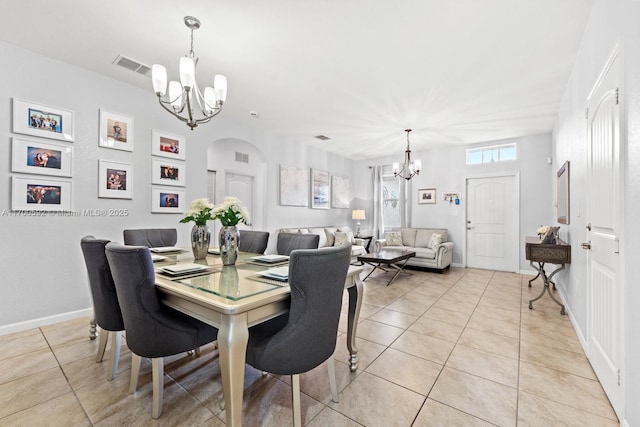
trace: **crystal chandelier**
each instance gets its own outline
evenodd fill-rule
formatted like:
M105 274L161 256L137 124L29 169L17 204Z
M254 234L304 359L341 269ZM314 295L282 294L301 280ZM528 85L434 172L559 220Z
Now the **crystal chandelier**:
M191 47L188 55L181 58L179 67L180 81L169 81L168 96L164 97L167 90L167 72L164 66L157 64L152 65L152 77L153 87L161 106L174 116L188 125L192 130L200 124L209 122L212 118L221 112L227 93L227 83L225 75L215 75L213 87L205 87L204 92L201 93L196 82L195 69L198 62L194 52L193 33L201 24L199 19L187 15L184 19L185 24L191 31Z
M418 175L421 169L421 161L419 160L411 161L411 152L409 138L409 134L413 129L404 129L407 134L407 147L405 151L404 163L400 166L397 162L393 163L393 170L394 176L410 180L414 175Z

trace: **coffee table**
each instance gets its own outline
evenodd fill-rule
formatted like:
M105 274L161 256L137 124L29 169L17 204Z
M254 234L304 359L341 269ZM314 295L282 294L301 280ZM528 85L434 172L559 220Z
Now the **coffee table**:
M382 266L393 268L397 270L394 276L388 281L387 286L391 284L396 277L401 273L409 258L414 257L417 253L410 251L396 250L389 249L362 255L357 257L358 261L368 264L374 267L363 280L364 281L377 269L381 269L386 272L389 272Z

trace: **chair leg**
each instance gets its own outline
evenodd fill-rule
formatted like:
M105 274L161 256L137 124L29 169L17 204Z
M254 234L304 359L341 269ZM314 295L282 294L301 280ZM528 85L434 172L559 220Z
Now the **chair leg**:
M339 398L336 380L335 365L335 361L333 353L327 361L328 365L328 371L330 387L331 389L332 399L335 403L339 403Z
M158 419L162 412L163 400L163 386L164 366L162 357L152 358L152 367L153 389L153 396L152 415L152 419Z
M300 379L298 374L293 374L295 375L291 375L292 391L292 403L294 427L301 427L301 406L300 399L301 401L300 388Z
M200 347L197 347L194 351L196 356L199 357L201 355L201 351Z
M121 346L121 331L110 331L109 334L112 338L111 343L112 341L110 353L109 363L111 370L107 374L107 380L109 381L113 380L117 370L119 362Z
M110 332L103 329L101 329L98 335L99 335L99 339L98 350L96 357L96 361L97 363L102 361L103 359L107 344L109 333Z
M135 353L131 352L132 356L131 361L131 369L130 384L129 393L135 393L137 386L138 378L140 369L141 361L141 357Z

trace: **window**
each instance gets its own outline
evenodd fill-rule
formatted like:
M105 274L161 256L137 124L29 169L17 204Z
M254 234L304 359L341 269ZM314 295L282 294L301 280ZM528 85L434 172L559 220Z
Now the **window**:
M383 229L398 228L402 227L401 213L403 208L402 204L401 187L402 180L397 178L392 175L383 175L382 186L382 200L383 204L382 209L382 215Z
M507 144L485 147L470 149L466 149L466 165L488 163L503 161L516 160L517 157L516 146L515 142L510 144Z

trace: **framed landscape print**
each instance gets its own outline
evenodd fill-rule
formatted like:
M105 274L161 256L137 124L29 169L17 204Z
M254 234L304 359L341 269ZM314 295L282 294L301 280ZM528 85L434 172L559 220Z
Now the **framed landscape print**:
M186 160L186 138L183 136L172 134L154 129L152 132L152 150L151 154L155 156L159 156L171 158L177 160Z
M421 204L435 204L436 202L436 190L435 188L431 188L429 189L419 189L418 192L418 203Z
M173 188L154 187L152 189L152 204L151 213L182 213L189 207L185 200L185 194L184 190L180 190Z
M133 151L134 147L134 122L133 118L125 115L110 112L100 109L100 118L99 145L102 147L128 151Z
M104 160L99 160L98 176L98 182L99 186L98 197L103 198L111 198L132 199L132 187L133 183L132 170L132 163L123 163Z
M73 147L69 145L28 140L13 137L12 146L12 171L17 172L44 175L67 177L72 177L72 169Z
M72 180L58 180L40 176L32 177L24 177L12 176L12 210L49 211L70 211L72 208Z
M183 162L175 162L165 159L152 158L152 178L151 180L152 184L158 184L184 187L186 184L186 164Z
M300 206L307 207L309 202L309 173L307 169L280 165L280 180L279 184L280 192L280 205L287 206Z
M331 207L336 208L344 209L349 208L350 194L349 179L347 178L336 176L331 177L332 182L331 195Z
M47 138L62 140L70 142L74 142L74 125L73 112L56 107L47 106L15 98L13 98L13 132Z
M312 194L311 201L311 208L318 209L329 209L330 195L330 190L329 173L321 170L311 169L311 190Z

